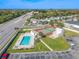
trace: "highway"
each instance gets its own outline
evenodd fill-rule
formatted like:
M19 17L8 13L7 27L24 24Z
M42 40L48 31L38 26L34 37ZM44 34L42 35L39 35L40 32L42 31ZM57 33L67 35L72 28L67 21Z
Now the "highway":
M4 23L2 24L0 24L0 51L5 44L6 46L6 44L8 41L11 35L15 32L16 32L15 27L22 28L23 28L24 24L26 19L31 17L32 15L32 13L28 13L24 15L23 15L12 20Z

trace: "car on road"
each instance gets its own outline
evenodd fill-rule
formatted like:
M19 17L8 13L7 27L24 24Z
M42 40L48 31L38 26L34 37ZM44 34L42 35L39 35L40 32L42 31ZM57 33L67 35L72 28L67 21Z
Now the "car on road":
M2 53L1 59L8 59L9 54L5 53L3 55Z
M65 39L68 41L72 42L74 40L67 38L69 39Z

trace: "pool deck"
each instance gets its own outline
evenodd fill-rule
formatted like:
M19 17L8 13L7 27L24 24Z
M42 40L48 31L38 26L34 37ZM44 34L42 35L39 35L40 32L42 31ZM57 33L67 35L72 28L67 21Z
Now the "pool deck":
M13 47L13 49L27 49L35 47L34 46L34 41L35 35L34 34L30 32L31 33L26 32L25 34L21 34L18 39L16 43ZM20 45L21 42L23 37L25 36L30 36L31 37L30 41L28 45Z

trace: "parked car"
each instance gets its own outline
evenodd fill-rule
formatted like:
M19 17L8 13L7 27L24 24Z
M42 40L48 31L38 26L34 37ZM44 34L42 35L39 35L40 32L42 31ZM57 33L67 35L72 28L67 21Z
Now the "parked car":
M75 44L74 43L70 43L71 47L71 49L74 49L75 48Z
M3 55L2 53L1 59L8 59L9 54L5 53Z

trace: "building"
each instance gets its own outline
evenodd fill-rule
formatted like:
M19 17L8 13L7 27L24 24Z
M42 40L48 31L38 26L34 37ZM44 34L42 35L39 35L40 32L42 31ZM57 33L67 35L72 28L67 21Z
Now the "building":
M54 32L52 32L52 36L55 38L60 37L64 35L64 29L62 28L56 28Z

